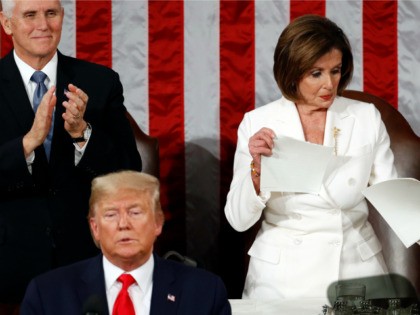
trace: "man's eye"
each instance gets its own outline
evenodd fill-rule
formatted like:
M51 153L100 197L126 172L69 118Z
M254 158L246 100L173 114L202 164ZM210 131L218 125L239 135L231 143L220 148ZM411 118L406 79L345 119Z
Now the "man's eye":
M112 212L107 212L109 213L105 213L104 217L107 218L112 218L116 216L116 213Z
M47 13L47 17L53 17L57 16L57 12L55 11L48 11Z

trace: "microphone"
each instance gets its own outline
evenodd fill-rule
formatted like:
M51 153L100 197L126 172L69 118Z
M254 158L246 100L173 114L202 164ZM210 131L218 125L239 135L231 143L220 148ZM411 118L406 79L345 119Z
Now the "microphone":
M100 295L96 294L95 294L88 297L83 306L82 313L84 315L101 315L106 314L104 306L104 300Z

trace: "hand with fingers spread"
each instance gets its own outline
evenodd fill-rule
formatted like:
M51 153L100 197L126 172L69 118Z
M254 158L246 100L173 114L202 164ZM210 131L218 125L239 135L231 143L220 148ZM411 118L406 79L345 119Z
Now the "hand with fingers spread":
M31 128L27 134L23 138L23 145L25 156L26 157L39 146L42 145L48 134L52 123L53 115L57 99L54 93L55 91L55 86L52 86L43 97L41 102L36 112L34 121Z
M263 127L251 137L248 144L249 152L252 158L251 165L250 163L252 179L257 195L260 191L261 158L262 155L267 156L271 156L274 145L273 138L274 140L275 134L272 129Z
M65 91L65 94L68 100L63 102L63 105L66 110L62 115L64 122L64 126L65 130L69 133L72 138L76 138L81 136L86 128L87 123L84 119L84 115L88 101L88 95L84 91L72 84L68 84L68 90Z

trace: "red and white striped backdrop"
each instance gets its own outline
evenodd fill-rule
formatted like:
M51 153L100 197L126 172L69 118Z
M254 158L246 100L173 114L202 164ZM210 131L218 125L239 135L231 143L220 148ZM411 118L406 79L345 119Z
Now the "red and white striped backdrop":
M279 97L279 92L272 77L272 56L279 34L292 18L307 13L325 15L341 26L351 41L355 59L355 74L350 88L364 90L385 98L401 111L416 132L420 135L420 0L383 1L341 0L304 1L300 0L226 1L159 1L121 0L71 1L63 0L65 19L60 49L63 53L107 65L119 72L125 89L126 105L143 130L159 138L160 143L162 194L168 225L174 222L185 225L185 233L187 237L186 252L211 264L217 260L219 230L221 226L225 197L231 180L233 156L236 143L236 129L245 112ZM10 51L10 43L3 32L1 39L1 56Z

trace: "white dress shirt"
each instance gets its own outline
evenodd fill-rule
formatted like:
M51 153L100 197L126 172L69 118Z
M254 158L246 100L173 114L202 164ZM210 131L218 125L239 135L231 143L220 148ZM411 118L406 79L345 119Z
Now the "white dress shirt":
M18 68L21 75L30 101L33 108L33 97L37 84L29 79L32 77L32 76L36 69L34 69L17 56L16 52L14 50L14 58ZM48 89L56 85L57 73L57 69L58 59L57 52L53 57L41 71L45 73L47 77L44 83Z
M147 262L138 268L130 272L126 272L120 268L114 265L103 255L103 265L104 271L106 292L109 312L111 315L115 301L123 285L117 280L120 275L126 273L132 275L136 282L128 288L128 292L133 303L136 314L146 315L150 314L150 307L153 284L152 280L153 278L154 262L153 255L151 255Z
M33 108L33 98L36 88L37 84L30 80L33 74L36 70L27 64L21 59L18 56L14 50L14 58L17 65L19 71L22 77L25 88L29 99ZM56 51L53 57L45 66L41 71L45 73L47 77L44 82L47 88L49 89L57 84L57 74L58 56ZM81 149L76 143L74 144L75 150L75 166L79 163L83 155L88 143L89 139ZM32 168L31 166L34 161L35 157L35 152L32 152L26 159L29 171L32 172Z

